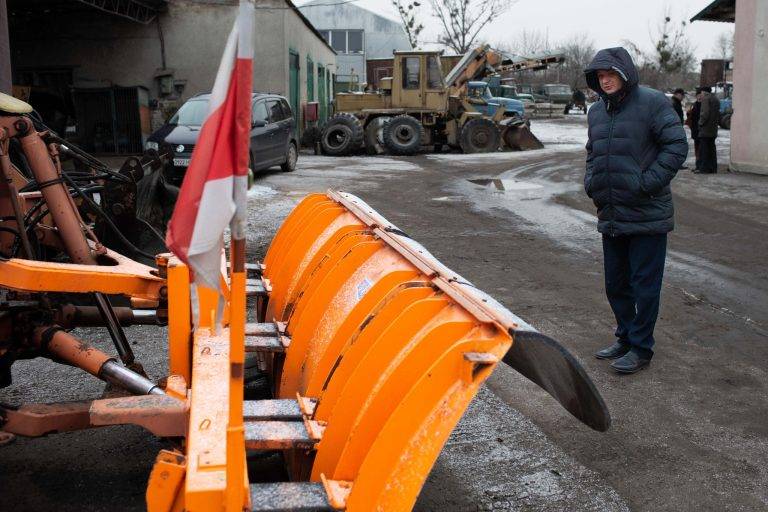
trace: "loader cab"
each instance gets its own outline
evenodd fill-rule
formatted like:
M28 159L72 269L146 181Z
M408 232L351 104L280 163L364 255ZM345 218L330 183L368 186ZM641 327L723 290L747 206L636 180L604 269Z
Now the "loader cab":
M445 110L447 106L447 94L440 59L440 52L428 51L412 51L408 52L395 52L394 59L393 79L391 84L392 90L392 106L396 108L406 108L430 110Z

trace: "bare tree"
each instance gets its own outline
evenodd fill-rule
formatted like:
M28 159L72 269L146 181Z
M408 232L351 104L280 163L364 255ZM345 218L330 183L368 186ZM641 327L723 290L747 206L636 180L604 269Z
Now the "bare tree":
M506 12L517 0L430 0L433 16L439 20L442 26L443 32L438 38L438 42L448 47L459 54L464 54L474 46L481 30L501 14Z
M406 3L401 0L391 0L393 6L398 10L403 26L412 48L419 49L419 36L424 27L417 19L418 9L421 4L417 1L413 0Z
M671 15L669 7L667 7L660 21L650 35L652 46L652 51L644 51L638 44L624 39L623 44L633 56L639 72L641 82L655 88L666 89L681 86L692 86L695 82L693 75L696 60L693 47L687 34L688 25L686 21L674 21Z
M687 21L673 22L671 15L668 7L662 20L658 25L655 33L651 36L654 44L654 50L651 56L651 61L661 72L670 73L689 72L693 67L695 58L692 46L686 32L687 26Z
M732 30L721 33L717 39L713 48L713 53L715 57L724 60L728 60L732 59L734 44L734 33Z
M537 54L546 52L550 50L548 35L544 31L536 29L529 29L525 28L520 31L517 31L515 37L510 40L499 43L496 47L506 52L522 56L529 57Z
M594 40L585 31L574 35L562 43L558 45L565 58L561 71L562 81L569 84L573 89L586 87L586 83L584 74L584 70L590 63L596 52Z

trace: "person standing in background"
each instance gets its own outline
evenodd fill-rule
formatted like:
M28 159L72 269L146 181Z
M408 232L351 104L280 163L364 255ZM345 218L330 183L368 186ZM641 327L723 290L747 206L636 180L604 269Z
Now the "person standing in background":
M718 98L711 92L711 87L702 87L698 136L700 141L700 164L694 172L701 173L717 173L717 157L715 141L718 133L720 103Z
M688 113L687 122L691 132L691 137L694 143L695 163L694 168L694 172L698 170L700 166L700 152L699 129L699 124L701 104L701 88L697 87L695 91L696 95L696 99Z
M683 88L679 88L675 90L671 99L672 105L675 111L680 119L681 124L685 123L684 122L684 115L682 102L685 97L685 92Z

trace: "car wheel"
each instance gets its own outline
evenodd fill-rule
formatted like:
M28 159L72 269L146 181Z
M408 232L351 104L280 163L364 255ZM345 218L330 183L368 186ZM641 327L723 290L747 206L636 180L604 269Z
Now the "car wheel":
M281 166L282 172L293 172L296 168L298 157L298 152L295 144L292 141L289 145L286 156L286 160Z

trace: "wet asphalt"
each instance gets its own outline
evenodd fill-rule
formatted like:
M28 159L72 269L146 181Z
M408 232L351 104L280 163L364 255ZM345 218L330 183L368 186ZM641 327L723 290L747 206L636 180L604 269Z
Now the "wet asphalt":
M433 252L439 259L538 328L561 341L582 362L606 400L613 417L612 430L601 435L578 423L550 397L501 364L451 436L427 481L415 509L422 511L519 510L768 510L768 439L766 391L768 352L768 273L764 268L768 245L768 177L727 173L705 176L681 170L673 185L678 224L670 239L655 358L650 368L634 376L620 377L590 354L612 341L612 316L603 296L600 239L595 230L594 208L581 190L586 130L583 115L565 119L534 121L533 128L548 147L543 151L486 155L424 154L409 158L377 157L329 158L302 153L297 171L287 174L274 170L262 174L249 194L248 250L252 259L261 258L281 221L305 193L333 188L355 193ZM21 440L0 449L0 510L141 510L150 464L163 442L133 426L109 428ZM99 382L73 369L39 359L14 365L14 386L0 391L2 403L94 398L102 391ZM154 379L165 374L165 330L138 326L127 331L139 358ZM109 350L106 334L94 328L80 333ZM728 161L725 136L720 145L721 164Z

